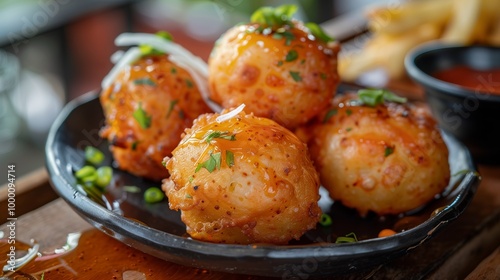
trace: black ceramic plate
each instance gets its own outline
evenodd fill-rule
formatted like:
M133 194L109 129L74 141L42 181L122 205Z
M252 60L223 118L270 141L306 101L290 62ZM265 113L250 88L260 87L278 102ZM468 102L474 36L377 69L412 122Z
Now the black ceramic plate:
M141 193L124 192L123 185L136 185L143 191L150 186L160 186L159 182L148 181L115 169L113 182L104 196L93 199L75 183L73 172L84 165L83 149L87 146L97 147L106 154L105 164L112 165L112 158L108 151L106 142L97 135L103 123L103 116L100 104L95 93L89 93L69 103L52 126L46 147L46 160L54 190L84 218L96 227L111 236L129 245L147 253L166 260L195 267L235 273L284 277L311 275L330 275L344 273L377 265L402 255L422 244L443 227L460 215L472 199L479 181L475 166L466 148L450 136L443 134L449 149L452 174L461 173L454 176L444 193L423 208L403 216L381 218L374 215L361 218L354 212L341 206L322 195L320 206L333 217L333 224L328 227L320 226L304 235L302 239L285 246L257 245L253 246L216 244L192 240L186 234L179 212L169 210L167 201L150 205L144 202ZM355 232L360 242L343 244L335 244L336 237ZM378 231L385 228L395 229L398 234L385 238L377 238Z

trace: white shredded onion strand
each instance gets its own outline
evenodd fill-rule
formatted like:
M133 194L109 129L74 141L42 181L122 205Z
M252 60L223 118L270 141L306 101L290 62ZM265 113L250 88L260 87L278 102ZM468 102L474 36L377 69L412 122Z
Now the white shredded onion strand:
M235 109L227 113L221 115L216 118L216 121L219 123L230 119L234 117L240 113L241 112L242 112L245 106L245 104L242 104Z

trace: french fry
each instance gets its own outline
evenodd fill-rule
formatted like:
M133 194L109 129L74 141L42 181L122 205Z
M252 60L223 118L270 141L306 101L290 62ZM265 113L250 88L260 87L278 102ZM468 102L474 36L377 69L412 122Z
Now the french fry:
M388 33L393 34L406 32L423 24L430 23L444 26L451 16L453 0L423 0L419 1L411 1L402 5L391 7L379 7L370 9L367 13L367 17L369 21L368 25L370 30L377 33Z
M348 54L344 54L340 57L338 70L342 78L347 81L353 81L364 72L380 67L385 69L390 77L397 78L401 77L404 73L404 58L407 52L417 44L438 38L441 29L437 26L432 24L426 24L413 29L411 35L403 34L394 35L386 34L377 34L370 40L367 43L360 52Z
M467 45L475 43L480 43L500 46L500 0L413 0L398 6L394 6L373 8L367 13L368 23L372 36L358 52L341 53L338 70L342 79L349 81L354 81L364 72L377 68L384 68L390 78L395 79L402 77L405 73L404 66L404 57L414 47L422 43L437 39L443 42Z
M455 0L453 7L453 15L442 37L442 41L447 43L466 44L471 44L474 40L477 33L476 26L477 23L480 18L480 14L482 1L480 0Z

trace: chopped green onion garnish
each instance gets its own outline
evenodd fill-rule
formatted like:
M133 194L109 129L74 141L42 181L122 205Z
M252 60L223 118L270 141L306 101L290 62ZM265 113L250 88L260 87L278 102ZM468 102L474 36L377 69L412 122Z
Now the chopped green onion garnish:
M112 179L113 175L113 171L111 167L107 166L102 166L97 169L97 177L95 181L95 184L99 187L104 188L107 186L108 186Z
M302 79L299 72L291 71L289 72L294 81L298 82L302 81Z
M144 200L148 203L156 203L161 201L164 199L165 195L162 190L156 187L149 187L144 193Z
M330 226L332 223L332 219L328 214L322 213L321 217L320 218L320 222L319 220L320 225L325 226Z
M124 186L123 189L125 192L132 193L138 193L142 190L138 187L136 186L132 186L126 185L128 186Z
M234 164L234 156L233 152L232 152L228 150L226 150L226 164L230 167L232 167Z
M192 88L193 86L193 82L191 80L187 79L185 81L188 88Z
M347 109L346 112L347 116L350 116L352 114L352 110L351 109Z
M312 22L307 22L309 23L305 23L305 25L309 30L313 36L327 43L334 40L334 39L327 35L321 27L317 24Z
M356 233L351 232L344 237L337 237L335 244L336 243L349 243L358 242L358 240L355 234Z
M85 149L85 160L90 163L94 165L98 165L101 164L104 159L104 155L101 151L94 147L90 146L86 146Z
M387 90L379 89L362 89L358 91L358 95L361 101L365 104L369 106L376 106L381 104L385 101L401 103L405 103L407 100L407 98L401 97Z
M75 172L75 177L79 180L83 182L91 182L95 181L96 177L97 177L96 168L92 166L87 165Z
M133 116L134 118L138 123L141 127L141 128L146 129L150 127L151 123L151 116L147 115L146 111L142 108L142 104L140 101L138 107L133 113Z

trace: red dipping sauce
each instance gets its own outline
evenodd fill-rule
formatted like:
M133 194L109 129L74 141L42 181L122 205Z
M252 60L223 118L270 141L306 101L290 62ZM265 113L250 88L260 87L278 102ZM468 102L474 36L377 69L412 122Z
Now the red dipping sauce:
M484 71L476 70L467 66L461 66L456 66L452 68L440 71L433 74L434 77L440 80L467 88L474 91L479 91L485 93L500 95L500 68L497 68Z

